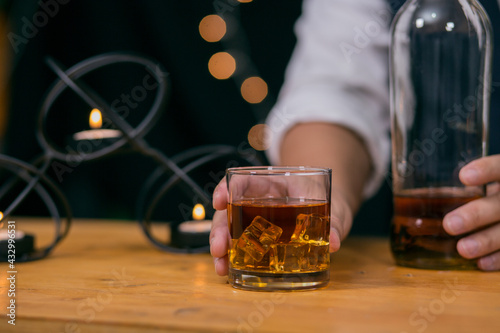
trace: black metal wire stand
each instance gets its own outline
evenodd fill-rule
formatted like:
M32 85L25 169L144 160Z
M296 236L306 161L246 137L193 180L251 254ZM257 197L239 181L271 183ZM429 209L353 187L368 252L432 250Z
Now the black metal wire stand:
M243 160L252 165L262 164L258 157L240 154L235 147L224 145L210 145L195 147L170 158L157 149L149 145L143 137L152 128L164 109L168 98L169 86L168 74L160 63L141 55L124 53L108 53L87 59L67 69L50 56L45 61L58 77L49 90L41 106L38 122L37 139L44 152L30 164L4 155L0 155L0 165L15 175L0 187L0 200L13 190L14 186L20 182L26 183L23 189L4 211L3 221L13 214L29 193L33 191L41 198L54 220L56 227L56 234L50 245L17 258L16 261L26 261L40 259L48 255L57 244L68 234L72 217L70 206L64 195L57 185L45 175L49 167L55 161L63 162L76 160L80 163L103 158L127 147L137 153L150 158L159 165L146 181L138 196L136 211L141 228L153 245L164 251L185 253L208 252L208 246L195 247L185 246L180 247L156 238L151 231L151 220L156 207L162 197L176 186L190 195L195 195L205 207L211 205L211 197L188 174L214 160L234 156ZM99 149L86 152L65 150L52 143L48 136L46 123L49 112L55 101L68 88L91 107L100 110L115 128L121 132L121 137ZM137 127L133 127L110 105L82 80L83 76L99 68L118 63L129 63L143 66L157 82L156 95L149 111ZM169 176L165 183L157 184L163 176ZM170 226L176 228L176 223Z

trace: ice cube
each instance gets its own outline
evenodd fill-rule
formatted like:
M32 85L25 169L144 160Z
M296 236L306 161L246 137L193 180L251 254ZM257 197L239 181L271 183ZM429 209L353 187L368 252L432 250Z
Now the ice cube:
M269 250L270 265L272 269L278 272L298 272L302 270L307 267L307 256L308 244L292 243L288 244L272 244L270 252Z
M257 216L245 230L244 230L237 243L237 247L241 249L258 262L262 260L265 254L268 252L271 245L277 242L283 231L281 228L273 224L260 216Z
M311 243L307 245L309 245L307 257L307 270L313 271L317 271L324 270L328 269L330 260L329 247L328 243L322 244L324 245Z
M253 266L251 266L251 268L259 270L263 270L268 271L270 270L270 259L269 255L270 251L268 251L263 257L260 261L256 261L252 259L254 263L253 262Z
M329 241L328 237L329 227L329 218L323 215L315 214L299 214L296 219L296 226L294 231L291 237L291 242L305 242L321 244Z
M229 254L229 258L231 263L234 268L247 268L248 266L252 267L254 265L255 261L250 255L238 247L238 240L236 239L232 239L231 244L231 248Z
M270 263L269 262L269 250L260 261L257 261L253 258L246 252L242 249L238 247L238 239L231 239L231 248L229 252L229 259L233 268L240 269L259 269L268 271Z

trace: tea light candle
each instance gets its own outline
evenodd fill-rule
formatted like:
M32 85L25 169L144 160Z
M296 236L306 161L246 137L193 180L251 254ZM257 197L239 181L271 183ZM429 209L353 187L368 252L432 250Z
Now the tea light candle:
M186 221L179 224L177 231L173 235L173 243L181 247L189 246L190 247L198 247L205 246L209 245L209 236L211 228L212 222L211 220L205 220L205 210L202 204L196 204L193 209L192 215L194 220Z
M16 240L16 242L19 240L24 238L25 237L25 233L21 231L16 231L14 235L15 236L11 236L6 229L1 229L0 232L0 241L7 241L7 240L12 238Z
M93 109L90 114L89 119L89 126L93 129L78 132L73 135L73 140L77 141L86 140L116 139L121 137L122 135L121 131L113 129L102 129L102 117L101 112L97 109Z
M16 258L20 258L24 255L30 253L34 251L34 236L27 234L22 231L15 229L15 225L13 221L9 221L7 224L7 228L0 229L0 257L0 261L6 261L13 258L14 262ZM0 220L3 219L3 215L0 211ZM4 222L0 223L0 228L4 225Z

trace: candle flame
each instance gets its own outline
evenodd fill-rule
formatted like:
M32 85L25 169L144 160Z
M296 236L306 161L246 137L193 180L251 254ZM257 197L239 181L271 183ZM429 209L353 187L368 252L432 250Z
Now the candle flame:
M202 204L196 204L193 209L193 213L192 214L194 219L197 220L201 220L205 218L205 210Z
M91 128L96 129L101 128L102 126L102 117L101 113L98 109L94 108L91 112L89 118L89 124Z

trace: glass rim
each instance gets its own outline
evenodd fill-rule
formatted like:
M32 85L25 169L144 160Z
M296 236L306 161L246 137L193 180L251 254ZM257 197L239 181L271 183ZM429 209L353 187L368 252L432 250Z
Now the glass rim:
M332 169L325 167L299 166L247 166L243 167L232 167L226 169L226 174L237 175L261 175L274 176L285 175L283 176L300 175L302 176L307 175L331 175Z

